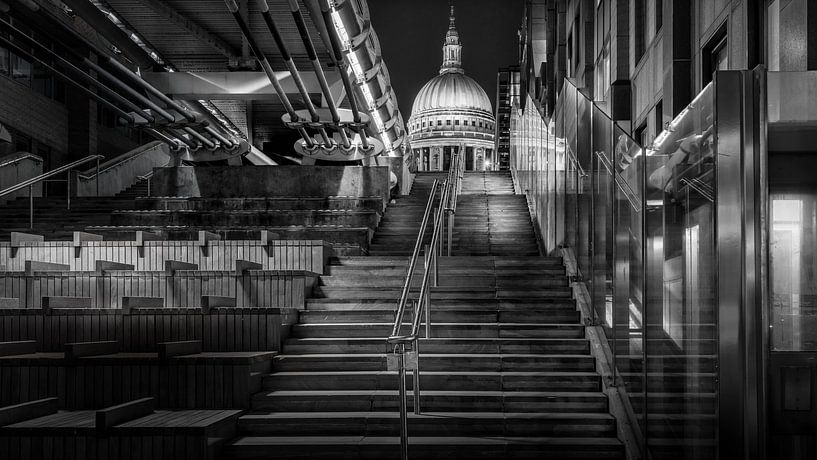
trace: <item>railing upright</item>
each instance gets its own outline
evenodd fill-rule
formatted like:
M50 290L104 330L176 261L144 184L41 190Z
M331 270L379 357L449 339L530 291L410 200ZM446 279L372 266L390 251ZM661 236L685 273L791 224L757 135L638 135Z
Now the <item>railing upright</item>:
M403 320L419 251L425 236L425 231L432 214L432 208L438 182L435 180L425 211L399 302L391 335L387 340L393 352L387 356L388 370L398 370L399 385L401 456L403 460L408 460L408 438L406 372L410 368L413 374L414 413L421 414L419 346L420 327L425 320L425 338L431 338L430 301L430 289L439 285L439 272L438 257L444 255L446 219L448 221L448 254L451 252L451 236L453 228L453 218L445 219L454 209L459 188L461 161L461 154L455 154L446 180L442 188L438 206L433 209L433 231L430 243L425 245L424 268L423 277L418 298L413 304L413 314L410 332L406 335L399 335Z

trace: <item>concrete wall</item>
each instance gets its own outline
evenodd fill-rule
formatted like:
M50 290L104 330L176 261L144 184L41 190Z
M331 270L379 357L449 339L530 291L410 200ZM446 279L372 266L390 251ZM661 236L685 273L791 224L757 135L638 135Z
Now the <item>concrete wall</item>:
M152 196L177 196L231 198L240 197L287 196L293 197L302 196L381 196L386 203L389 196L389 168L385 166L367 167L315 166L282 166L269 167L264 166L200 167L186 166L170 168L157 168L151 180Z

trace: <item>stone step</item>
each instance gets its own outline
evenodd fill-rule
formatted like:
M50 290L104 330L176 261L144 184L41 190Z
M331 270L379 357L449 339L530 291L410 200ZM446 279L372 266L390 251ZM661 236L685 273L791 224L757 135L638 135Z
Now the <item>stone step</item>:
M480 309L476 310L448 309L433 308L429 311L432 324L437 323L532 323L536 324L551 323L579 323L581 314L574 309L551 308L546 310L513 310L509 311ZM396 308L389 310L330 310L308 309L300 312L300 324L357 323L380 322L386 323L394 320ZM407 312L407 317L411 318L412 312Z
M431 332L433 338L458 338L462 337L483 338L585 338L584 326L580 324L546 324L524 323L432 323ZM344 323L322 324L294 324L291 331L292 337L301 338L315 338L319 337L330 338L360 337L385 338L391 334L393 322L385 323ZM424 336L424 326L420 335ZM408 327L407 323L404 328Z
M533 289L491 288L487 289L467 288L448 289L444 285L431 289L431 299L491 299L514 298L570 298L573 293L569 287L560 287ZM340 299L400 299L400 288L369 289L350 287L337 287L317 286L313 293L314 297ZM413 292L411 298L417 298L417 293Z
M420 365L422 370L449 372L464 371L497 372L507 371L528 372L593 372L595 368L595 359L590 355L544 354L424 354L421 348ZM273 368L276 372L293 371L307 372L312 371L382 371L386 369L386 353L365 354L323 353L325 354L279 355L274 358Z
M539 308L563 307L575 309L575 302L569 298L549 298L536 300L516 299L447 299L437 300L432 303L432 309L459 308L509 310ZM386 309L391 310L396 309L398 299L317 299L306 299L306 309L343 310L379 310Z
M496 437L535 436L615 437L616 421L610 414L564 413L549 413L545 414L496 412L426 412L420 415L412 413L408 416L409 432L414 436L492 436ZM390 436L399 431L399 414L392 412L279 412L246 414L239 419L239 429L242 433L286 435L328 435L335 436L365 433L370 436Z
M420 371L420 387L422 391L569 391L590 392L601 391L601 378L596 372L484 372ZM326 372L276 372L264 377L264 389L277 391L294 390L328 391L333 390L395 390L398 386L398 372L380 371L328 371ZM407 375L407 389L413 390L413 375Z
M504 276L500 277L488 275L468 274L453 275L447 274L439 274L439 286L457 286L462 287L469 286L494 287L498 289L513 288L521 288L540 289L557 287L564 288L568 287L568 279L563 276L545 277L540 275L530 276ZM320 285L328 287L346 287L401 288L405 281L405 276L384 275L378 276L371 274L334 274L329 276L321 276ZM413 286L419 287L422 283L422 275L418 274L413 277Z
M447 264L440 264L440 270L441 276L495 276L507 279L528 279L542 277L565 276L565 267L555 264L551 267L539 267L497 268L474 266L454 266ZM408 270L407 262L403 264L391 266L387 265L375 266L356 265L352 266L328 265L326 271L327 275L334 276L381 277L399 276L404 278ZM415 276L423 273L424 269L423 265L419 260L415 267Z
M487 411L534 412L606 413L608 409L608 399L602 392L555 392L451 391L422 391L421 402L423 410L428 411L483 412ZM331 411L354 412L388 410L398 411L399 405L398 390L335 390L333 391L274 391L264 392L254 395L252 403L254 410L298 412ZM409 392L409 409L413 410L413 398Z
M419 347L425 353L522 353L545 354L590 354L589 342L584 338L530 339L468 338L433 338L431 339L421 339ZM328 353L379 353L389 350L382 338L290 338L284 343L283 352L293 354Z
M519 437L447 437L437 436L429 437L411 436L409 440L411 460L494 459L606 459L622 459L624 455L623 445L615 437ZM395 460L400 459L400 437L385 437L361 435L351 436L320 436L249 436L241 437L225 445L223 452L226 458L238 460L264 458L289 459L360 459Z

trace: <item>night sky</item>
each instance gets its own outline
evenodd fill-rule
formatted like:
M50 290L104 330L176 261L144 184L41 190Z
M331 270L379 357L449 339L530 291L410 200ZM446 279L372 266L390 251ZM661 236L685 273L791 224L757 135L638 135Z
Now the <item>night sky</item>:
M408 122L414 97L428 80L437 75L442 62L442 48L448 25L449 0L370 0L369 5L373 26L379 37L385 59L404 119ZM522 22L523 0L455 0L457 26L463 48L463 66L467 75L474 79L485 89L495 109L496 87L496 72L498 68L518 63L518 29Z

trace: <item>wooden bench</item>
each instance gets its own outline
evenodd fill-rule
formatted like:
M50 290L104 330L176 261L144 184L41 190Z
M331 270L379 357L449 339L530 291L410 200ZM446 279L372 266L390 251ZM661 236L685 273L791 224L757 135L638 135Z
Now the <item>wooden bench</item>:
M274 353L262 352L241 352L227 353L209 352L160 357L158 353L121 353L78 357L68 360L64 354L39 352L10 356L0 356L0 405L9 405L49 397L59 397L62 409L85 409L109 406L144 397L155 397L160 408L198 409L249 408L251 396L261 390L261 376L270 372Z
M0 408L0 450L7 459L53 460L68 458L95 460L127 458L165 458L199 460L217 459L220 446L227 440L235 437L237 421L241 411L235 410L183 410L179 411L155 410L156 401L151 398L143 398L99 410L57 411L57 401L53 398Z

